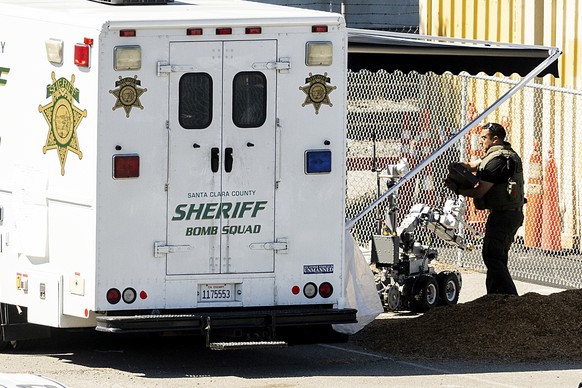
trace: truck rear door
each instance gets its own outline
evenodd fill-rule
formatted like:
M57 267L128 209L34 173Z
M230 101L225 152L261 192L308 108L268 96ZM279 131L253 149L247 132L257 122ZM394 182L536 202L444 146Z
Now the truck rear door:
M276 41L266 41L173 42L170 46L169 85L170 94L169 119L168 225L166 245L171 248L167 256L167 275L245 273L267 273L274 271L274 250L250 249L274 240L275 160L275 131L276 71L267 69L266 63L276 61Z

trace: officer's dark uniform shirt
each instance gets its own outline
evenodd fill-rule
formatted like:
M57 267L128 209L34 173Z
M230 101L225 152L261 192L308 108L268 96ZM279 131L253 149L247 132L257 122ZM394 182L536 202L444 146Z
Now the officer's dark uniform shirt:
M496 184L501 183L506 183L511 176L514 174L515 164L512 159L501 156L500 157L496 157L489 161L485 167L480 173L479 178L484 181Z
M516 232L523 222L523 215L521 212L507 211L491 211L488 217L483 245L483 259L487 269L486 287L488 294L505 294L518 295L517 290L507 267L508 257L508 253ZM500 155L488 161L484 168L478 172L479 179L495 184L506 184L514 174L516 167L516 163L511 158ZM494 187L489 190L495 190Z

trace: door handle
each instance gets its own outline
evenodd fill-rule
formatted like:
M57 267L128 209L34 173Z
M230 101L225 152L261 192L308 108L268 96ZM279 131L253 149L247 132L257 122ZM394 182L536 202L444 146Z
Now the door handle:
M214 147L212 148L211 149L211 169L213 173L214 173L218 172L219 166L219 149L218 147Z
M225 148L225 172L230 173L232 170L233 161L233 157L232 152L233 154L233 149L229 147L227 148Z

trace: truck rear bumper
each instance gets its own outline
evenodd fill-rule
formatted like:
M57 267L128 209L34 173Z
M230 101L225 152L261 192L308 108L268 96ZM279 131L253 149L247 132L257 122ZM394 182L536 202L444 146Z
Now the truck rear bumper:
M357 310L352 309L317 308L305 307L304 308L282 309L258 309L204 311L181 314L140 315L116 315L98 316L96 330L102 332L119 333L142 332L186 331L204 334L211 326L213 330L249 330L266 328L273 330L277 328L311 325L320 325L357 323L356 314Z

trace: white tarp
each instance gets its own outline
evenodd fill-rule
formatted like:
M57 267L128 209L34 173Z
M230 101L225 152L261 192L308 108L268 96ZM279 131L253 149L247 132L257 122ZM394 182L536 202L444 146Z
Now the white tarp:
M379 296L377 292L373 274L360 249L355 242L349 230L347 230L345 238L345 269L344 293L346 301L344 308L354 308L358 310L356 315L358 322L351 324L339 324L333 325L334 330L346 334L354 334L362 329L384 311Z

